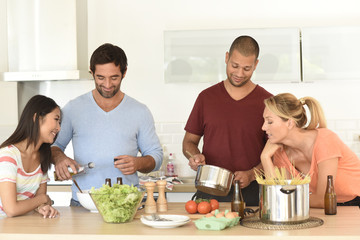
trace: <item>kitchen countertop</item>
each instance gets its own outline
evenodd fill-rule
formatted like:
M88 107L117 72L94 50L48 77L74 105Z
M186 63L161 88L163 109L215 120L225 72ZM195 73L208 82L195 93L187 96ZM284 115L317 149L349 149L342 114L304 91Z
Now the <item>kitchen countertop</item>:
M332 216L324 215L323 209L310 209L310 216L317 217L324 220L324 224L318 227L298 230L261 230L243 227L239 225L220 231L212 231L198 230L192 221L183 226L177 228L167 229L158 229L149 227L142 224L139 219L144 210L139 211L132 222L120 224L110 224L103 221L100 214L92 213L81 207L57 207L61 214L61 216L55 219L44 219L37 213L31 213L27 215L13 218L8 218L0 219L0 239L9 240L30 239L50 239L54 240L75 239L79 240L82 239L90 240L95 239L124 239L128 240L135 239L152 239L161 240L194 239L199 240L204 239L208 240L215 239L264 239L268 240L275 239L289 239L289 237L299 239L315 239L319 240L324 239L360 239L360 211L358 207L338 207L338 214ZM168 203L168 214L180 214L190 216L193 221L203 216L199 214L188 215L184 209L184 203ZM220 203L220 210L230 209L230 203Z
M170 193L172 192L176 193L189 192L196 192L195 183L195 179L194 178L184 177L186 178L181 178L182 182L183 180L183 184L174 184L173 189L171 190L166 189L165 191ZM56 184L48 184L47 189L48 192L71 192L71 183L68 182L70 181L65 181L68 183L64 184L61 184L61 182L59 182ZM155 186L155 192L157 192L157 188Z

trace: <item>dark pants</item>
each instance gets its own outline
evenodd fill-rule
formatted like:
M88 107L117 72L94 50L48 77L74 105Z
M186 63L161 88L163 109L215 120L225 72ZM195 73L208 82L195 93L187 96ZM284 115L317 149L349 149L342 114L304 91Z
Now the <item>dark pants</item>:
M259 206L259 186L257 182L253 180L248 187L241 189L241 190L246 206ZM199 191L198 191L194 194L193 199L203 198L204 199L215 199L219 201L220 202L231 202L233 198L233 186L227 196L218 196L212 195Z
M82 206L79 201L77 201L72 198L71 197L70 206L77 207Z
M360 209L360 198L359 196L350 201L342 203L337 203L338 206L359 206Z

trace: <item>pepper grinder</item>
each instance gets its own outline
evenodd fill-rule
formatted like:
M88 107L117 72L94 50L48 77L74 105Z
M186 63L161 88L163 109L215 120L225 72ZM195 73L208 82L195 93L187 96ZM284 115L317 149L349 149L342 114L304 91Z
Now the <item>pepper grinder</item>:
M147 192L147 196L145 204L145 213L156 213L156 202L155 202L153 194L154 190L156 184L153 182L147 182L143 185L145 185Z
M165 195L165 187L167 183L166 180L158 180L156 183L156 184L158 188L158 192L157 207L158 212L166 212L167 210L167 201Z

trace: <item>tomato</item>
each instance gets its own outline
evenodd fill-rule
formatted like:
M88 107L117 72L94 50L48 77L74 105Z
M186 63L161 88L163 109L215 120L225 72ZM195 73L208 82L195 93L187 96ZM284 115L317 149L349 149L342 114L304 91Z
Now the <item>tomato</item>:
M211 206L209 202L200 202L197 207L197 211L202 214L206 214L210 212L211 212Z
M191 200L190 199L187 203L186 201L185 207L186 211L191 214L197 213L197 206L198 208L197 204L198 205L195 201Z
M219 202L215 199L211 199L210 201L211 209L212 211L218 209L219 209Z

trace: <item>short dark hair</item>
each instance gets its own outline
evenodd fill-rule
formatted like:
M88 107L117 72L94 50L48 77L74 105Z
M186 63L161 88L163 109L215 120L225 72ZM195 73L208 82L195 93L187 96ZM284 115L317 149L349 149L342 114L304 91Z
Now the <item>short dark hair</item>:
M249 36L244 35L236 38L233 42L230 48L229 53L230 57L234 50L235 50L239 51L242 55L247 56L255 55L257 61L259 54L259 50L260 52L259 46L256 40L253 38Z
M90 60L90 69L94 75L96 65L99 64L114 63L115 65L120 67L120 70L123 75L126 71L127 67L127 58L125 52L119 47L109 43L105 43L97 48L93 53Z
M42 95L35 95L28 101L22 113L17 126L13 134L6 140L0 145L0 148L6 147L10 145L18 143L26 139L28 140L27 146L28 148L31 144L35 145L38 143L40 136L40 123L39 119L45 116L56 108L60 108L53 99L47 97ZM40 158L41 168L45 174L51 166L51 143L43 143L39 150L40 154Z

